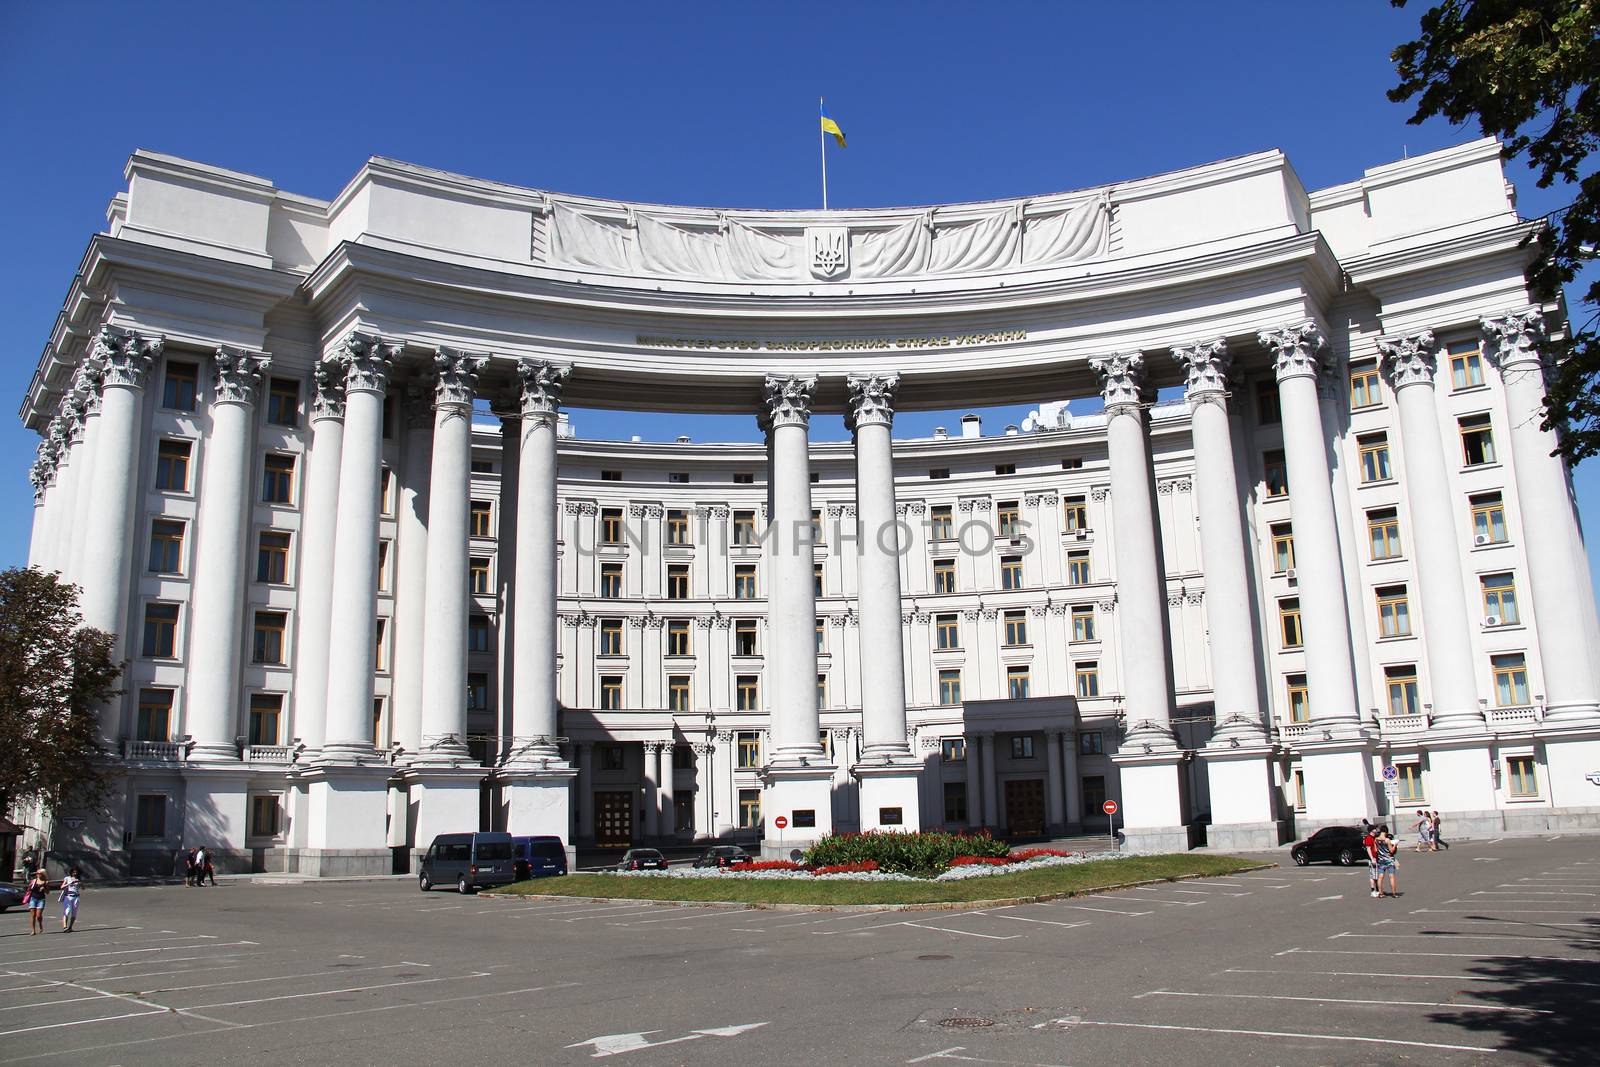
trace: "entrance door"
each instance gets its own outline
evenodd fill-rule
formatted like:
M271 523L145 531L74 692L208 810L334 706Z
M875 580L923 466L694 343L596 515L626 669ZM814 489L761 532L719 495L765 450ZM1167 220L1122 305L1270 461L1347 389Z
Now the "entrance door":
M594 800L596 845L600 847L629 848L633 842L633 794L629 792L595 792Z
M1004 792L1008 834L1012 836L1043 836L1045 832L1045 803L1044 784L1041 779L1006 780Z

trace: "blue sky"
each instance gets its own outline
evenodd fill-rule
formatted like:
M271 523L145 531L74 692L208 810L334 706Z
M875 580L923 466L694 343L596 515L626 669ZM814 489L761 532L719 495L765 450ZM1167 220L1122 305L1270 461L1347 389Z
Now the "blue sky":
M330 198L371 154L518 184L633 200L769 208L819 206L817 96L825 95L851 146L829 152L830 206L859 207L1019 196L1123 180L1278 146L1311 189L1352 179L1366 167L1476 137L1477 129L1405 125L1410 108L1388 103L1391 48L1414 35L1423 3L1395 12L1385 0L1337 0L1333 4L1148 2L1136 5L1042 3L574 4L357 2L0 4L0 194L6 207L0 270L0 563L25 562L32 507L26 475L37 441L13 416L90 234L100 229L129 152L142 146L260 175L293 192ZM582 435L748 439L754 420L575 413ZM1586 528L1600 527L1600 460L1575 474ZM1514 168L1524 214L1545 211L1556 201ZM923 412L900 419L902 433L921 434L952 416ZM986 428L1022 420L1027 404L986 412ZM837 418L817 420L819 436L844 436Z

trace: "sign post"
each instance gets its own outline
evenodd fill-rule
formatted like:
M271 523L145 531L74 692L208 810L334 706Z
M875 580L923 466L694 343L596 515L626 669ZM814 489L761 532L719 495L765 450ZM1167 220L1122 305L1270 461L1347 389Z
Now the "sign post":
M1110 836L1115 840L1115 816L1119 809L1118 801L1108 799L1103 803L1102 808L1104 812L1108 815L1108 828Z
M1398 770L1396 766L1387 762L1382 768L1382 775L1386 800L1387 813L1391 820L1397 821L1396 814L1396 805L1399 794ZM1398 835L1398 824L1391 830Z
M774 820L774 825L779 832L779 849L783 849L783 835L782 831L789 825L789 821L787 817L783 815L777 815Z

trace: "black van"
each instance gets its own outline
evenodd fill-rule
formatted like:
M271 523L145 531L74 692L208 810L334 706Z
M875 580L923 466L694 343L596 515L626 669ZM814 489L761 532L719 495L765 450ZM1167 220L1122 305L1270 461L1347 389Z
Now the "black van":
M568 873L567 855L562 839L557 836L516 836L512 838L515 878L519 880L548 876L564 875Z
M437 885L454 885L458 892L469 893L480 887L507 884L515 880L512 837L504 833L457 833L437 835L420 863L419 888L425 892Z

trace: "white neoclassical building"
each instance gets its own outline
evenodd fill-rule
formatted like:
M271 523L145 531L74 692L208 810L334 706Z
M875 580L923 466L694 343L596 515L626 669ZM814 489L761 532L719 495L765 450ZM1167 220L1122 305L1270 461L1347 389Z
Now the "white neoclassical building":
M440 831L494 827L604 845L747 837L783 852L832 829L990 827L1014 837L1106 828L1106 799L1137 844L1267 846L1321 824L1438 808L1455 833L1600 825L1600 632L1567 472L1540 424L1544 340L1564 327L1563 309L1529 302L1526 234L1492 140L1370 168L1350 183L1308 193L1277 150L1082 192L978 204L822 213L697 210L559 195L372 158L331 203L286 193L260 178L140 151L72 283L20 412L40 436L31 560L80 584L86 621L119 634L126 693L102 712L120 787L108 810L51 812L50 845L110 870L164 870L178 844L211 844L231 865L323 873L391 869ZM765 445L585 440L567 408L742 414L765 430ZM1024 426L983 429L974 415L922 439L893 436L896 411L982 408L1043 398ZM851 442L812 440L812 413L844 414ZM1103 410L1073 414L1059 400L1097 397Z

